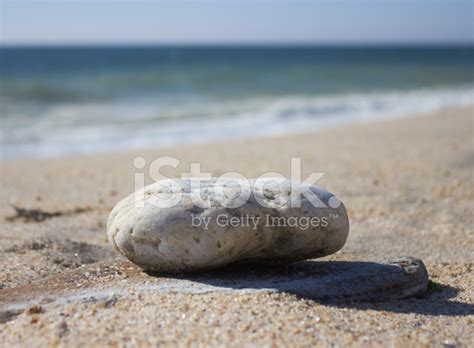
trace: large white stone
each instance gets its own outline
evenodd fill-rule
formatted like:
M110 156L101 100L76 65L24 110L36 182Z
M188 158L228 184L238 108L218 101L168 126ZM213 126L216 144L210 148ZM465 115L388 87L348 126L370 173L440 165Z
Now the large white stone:
M146 270L169 272L185 272L212 269L236 262L259 264L289 262L325 256L333 253L342 248L347 238L349 227L348 217L344 206L334 195L319 187L288 181L278 182L273 178L246 181L233 179L200 181L191 179L167 179L146 187L120 201L113 209L109 217L107 229L109 238L115 248L133 262Z

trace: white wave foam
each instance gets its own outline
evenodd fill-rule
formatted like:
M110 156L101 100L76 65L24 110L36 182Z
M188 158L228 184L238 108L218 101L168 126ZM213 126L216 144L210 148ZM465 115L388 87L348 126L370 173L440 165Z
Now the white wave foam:
M206 142L231 138L278 134L324 128L347 122L359 122L389 117L406 116L422 112L427 112L449 107L474 104L474 86L461 86L456 88L428 89L359 94L316 96L293 96L219 102L205 100L183 103L143 100L122 101L118 103L62 104L40 111L40 115L17 114L8 116L3 119L1 138L3 158L56 156L71 153L86 153L147 147L160 147L186 143Z

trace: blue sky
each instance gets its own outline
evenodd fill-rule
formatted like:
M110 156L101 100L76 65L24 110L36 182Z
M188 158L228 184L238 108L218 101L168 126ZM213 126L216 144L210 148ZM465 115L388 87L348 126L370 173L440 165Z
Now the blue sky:
M473 1L469 0L315 0L311 1L295 0L222 0L218 1L204 0L187 1L183 0L166 1L66 0L47 1L31 0L1 0L1 42L8 44L88 44L101 43L122 44L126 43L141 44L173 44L192 43L196 44L281 43L319 43L323 44L340 43L473 43Z

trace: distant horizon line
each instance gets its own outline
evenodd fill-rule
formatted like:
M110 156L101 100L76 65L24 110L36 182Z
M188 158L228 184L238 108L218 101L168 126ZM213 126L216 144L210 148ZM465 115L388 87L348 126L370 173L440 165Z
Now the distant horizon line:
M6 43L0 42L0 48L128 48L132 47L139 48L248 48L291 48L289 47L302 48L310 47L319 48L343 47L366 48L400 48L423 47L427 48L431 47L474 48L474 42L432 42L428 41L424 42L336 42L332 43L326 42L237 42L175 42L144 42L140 43L134 42L95 42L85 43L79 42L38 43L28 42Z

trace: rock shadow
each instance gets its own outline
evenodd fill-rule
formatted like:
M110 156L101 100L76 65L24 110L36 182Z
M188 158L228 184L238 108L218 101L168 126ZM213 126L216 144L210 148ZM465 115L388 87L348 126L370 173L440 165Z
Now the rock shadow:
M280 266L262 266L230 265L224 268L209 272L195 274L165 275L171 278L207 285L220 290L224 289L246 291L267 290L292 294L302 299L311 300L327 305L344 308L356 308L362 310L373 310L400 313L414 313L437 316L441 315L464 316L474 314L474 305L457 301L449 301L460 291L453 287L429 281L424 265L419 260L408 258L419 262L418 268L401 267L400 264L352 261L306 261ZM147 272L151 276L163 276L163 273Z

